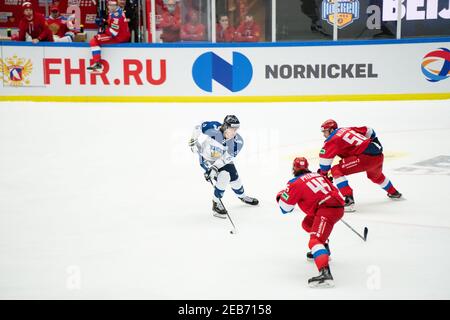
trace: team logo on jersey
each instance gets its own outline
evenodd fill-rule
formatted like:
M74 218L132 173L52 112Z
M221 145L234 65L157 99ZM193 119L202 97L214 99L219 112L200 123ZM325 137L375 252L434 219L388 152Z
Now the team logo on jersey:
M421 68L422 72L425 76L428 81L433 82L437 82L446 79L450 77L450 50L446 48L440 48L425 55L422 61Z
M344 28L349 25L355 20L359 19L360 4L358 0L339 0L337 6L338 6L337 23L338 28L340 29ZM327 21L330 25L334 25L334 4L336 0L322 0L322 20Z
M213 80L220 84L232 92L237 92L246 88L249 84L253 75L253 68L249 59L241 53L233 52L232 57L233 62L232 65L213 52L207 52L198 57L194 63L192 69L192 74L194 81L199 88L207 92L213 92Z
M33 65L30 59L19 58L18 56L14 55L13 57L5 58L5 60L0 59L0 68L3 73L3 82L10 86L18 86L29 85L30 81L28 78L31 74L33 67Z
M210 153L212 158L220 158L222 155L222 150L218 147L211 146L211 153Z
M326 153L325 149L321 149L320 152L320 154L325 154Z

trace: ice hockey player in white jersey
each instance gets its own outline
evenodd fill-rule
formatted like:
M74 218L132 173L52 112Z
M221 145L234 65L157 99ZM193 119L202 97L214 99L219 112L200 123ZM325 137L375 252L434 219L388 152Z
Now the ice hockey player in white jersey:
M212 121L205 122L195 127L192 137L189 142L192 151L199 156L200 165L205 171L204 176L207 181L215 182L213 198L213 211L215 217L223 218L227 218L227 212L221 202L223 196L228 183L240 200L249 205L256 205L259 203L257 199L245 195L243 186L233 161L243 147L243 139L237 132L240 126L238 118L234 115L226 115L222 125L220 122Z

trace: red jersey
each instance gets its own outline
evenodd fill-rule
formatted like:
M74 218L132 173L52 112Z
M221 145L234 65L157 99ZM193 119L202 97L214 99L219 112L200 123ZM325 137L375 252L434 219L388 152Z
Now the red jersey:
M164 12L161 19L160 26L162 29L162 33L160 37L164 42L176 42L180 41L180 29L181 21L180 17L179 10L176 10L174 14L170 14L169 12Z
M56 35L61 38L62 37L63 37L68 30L67 26L62 16L60 16L56 18L49 16L47 19L47 25L54 35Z
M199 23L195 24L187 23L182 26L181 31L181 40L194 41L200 41L205 40L205 27L204 25Z
M106 34L114 38L119 42L128 42L130 38L130 33L128 23L124 12L120 7L114 12L109 14L107 22L108 25L105 30L105 34Z
M236 35L235 40L239 42L257 42L260 40L260 36L261 34L259 25L254 22L250 24L246 23L247 22L242 22L236 31Z
M48 26L43 15L39 13L34 13L33 17L30 21L25 17L22 18L19 24L19 28L18 41L26 41L26 34L30 35L32 39L37 39L40 41L48 41L53 42L53 35Z
M332 132L325 142L320 152L319 157L320 168L323 174L331 170L331 165L335 156L342 158L346 158L352 156L356 156L362 154L367 149L369 145L375 137L375 132L370 127L352 127L348 128L338 128Z
M216 41L219 42L230 42L234 41L235 33L235 31L233 27L229 27L225 30L223 30L222 26L219 24L217 24L216 31Z
M305 173L289 181L285 190L280 193L281 195L279 202L279 206L284 214L291 212L297 203L303 212L309 215L314 215L319 207L320 206L344 206L344 201L337 188L325 177L317 173Z

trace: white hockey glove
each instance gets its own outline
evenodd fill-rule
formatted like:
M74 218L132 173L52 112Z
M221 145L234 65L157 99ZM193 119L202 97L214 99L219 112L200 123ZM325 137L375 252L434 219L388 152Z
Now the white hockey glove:
M214 165L210 167L207 172L204 173L204 178L205 176L206 181L211 181L215 178L217 177L218 173L218 168Z
M189 147L190 147L192 152L194 153L198 151L198 147L197 146L198 140L193 138L191 138L188 143Z

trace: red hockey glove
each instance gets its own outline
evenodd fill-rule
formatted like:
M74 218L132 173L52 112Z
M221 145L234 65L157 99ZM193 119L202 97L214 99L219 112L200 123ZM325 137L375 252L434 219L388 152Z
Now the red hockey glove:
M284 192L284 190L283 190L279 192L278 193L276 197L276 199L277 203L278 203L281 197L281 196Z

